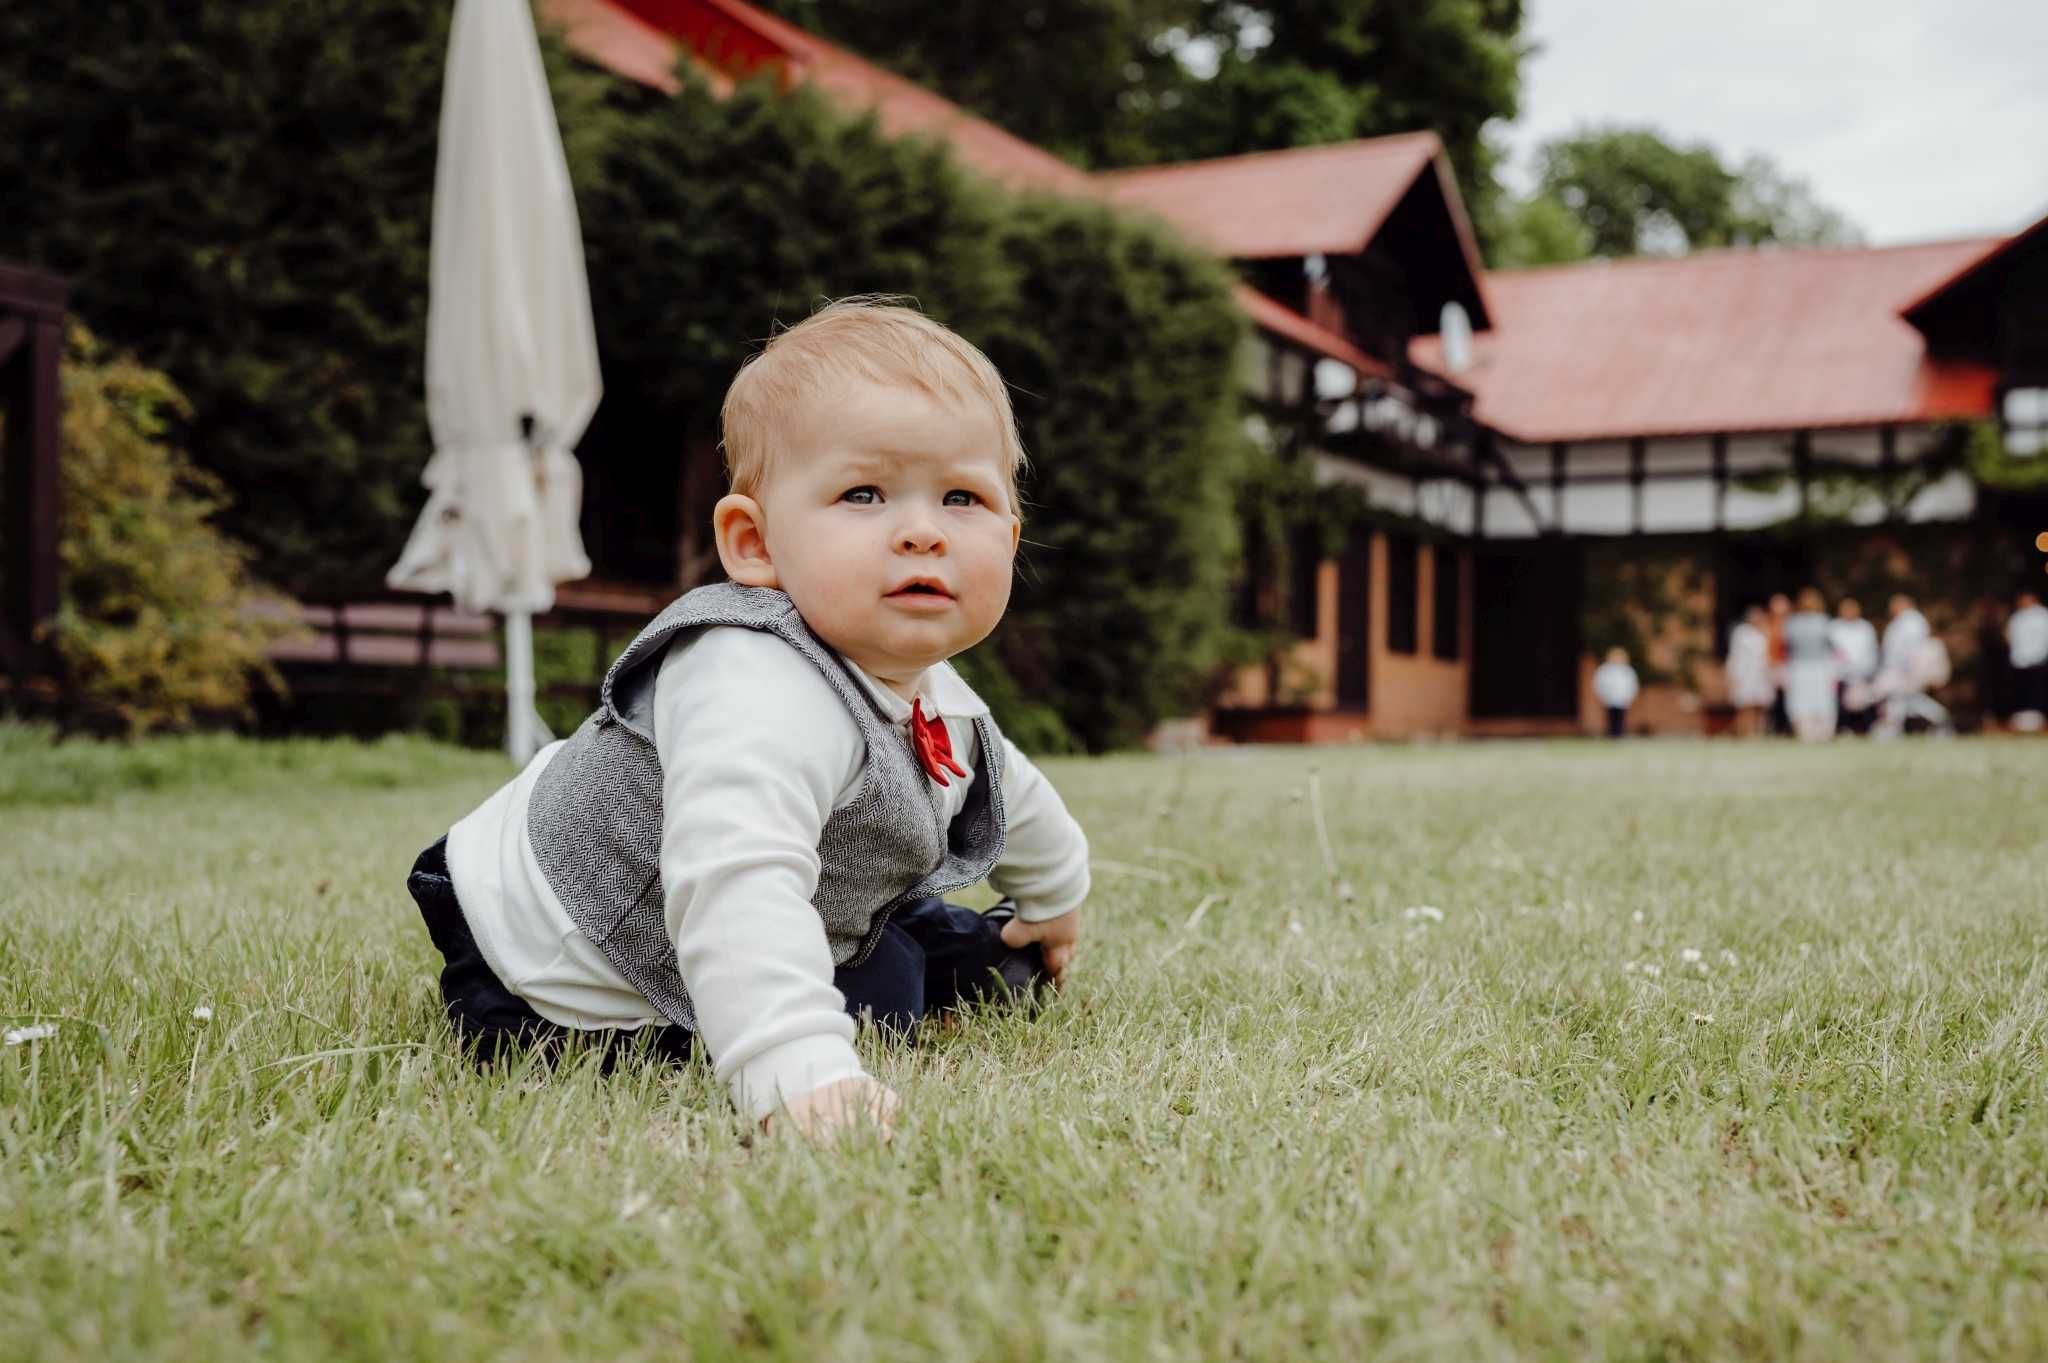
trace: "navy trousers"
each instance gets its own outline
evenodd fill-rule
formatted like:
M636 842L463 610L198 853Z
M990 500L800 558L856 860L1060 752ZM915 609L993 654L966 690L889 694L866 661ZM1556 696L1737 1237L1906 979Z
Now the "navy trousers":
M1036 944L1015 951L1001 941L1000 930L1010 911L1001 908L982 914L929 897L902 905L884 927L871 953L861 965L840 967L833 976L850 1013L897 1033L906 1032L924 1017L962 1004L1012 994L1017 982L1043 979L1042 957ZM538 1049L552 1058L571 1039L588 1039L603 1047L602 1068L608 1072L621 1057L642 1046L678 1063L691 1057L697 1040L689 1030L676 1024L638 1030L568 1028L544 1018L499 979L485 961L468 926L448 872L444 837L419 854L406 884L444 961L439 987L450 1022L479 1065L486 1065L514 1050Z

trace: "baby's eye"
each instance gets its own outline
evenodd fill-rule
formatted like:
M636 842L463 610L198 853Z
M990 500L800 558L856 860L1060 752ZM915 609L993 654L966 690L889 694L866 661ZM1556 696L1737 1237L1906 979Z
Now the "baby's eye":
M972 506L980 503L981 499L978 495L970 491L962 489L955 489L946 493L943 499L943 505L950 507L959 507Z
M880 490L870 484L849 489L841 494L840 501L858 505L870 505L878 503L881 499Z

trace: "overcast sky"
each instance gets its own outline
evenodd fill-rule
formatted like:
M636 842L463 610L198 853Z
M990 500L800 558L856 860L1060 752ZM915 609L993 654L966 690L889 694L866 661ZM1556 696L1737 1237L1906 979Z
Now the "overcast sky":
M2048 213L2048 0L1532 0L1528 31L1542 48L1523 68L1522 117L1507 130L1517 154L1508 178L1526 186L1528 152L1536 143L1592 123L1650 124L1679 142L1707 141L1732 162L1759 151L1810 183L1819 200L1845 213L1870 241L1878 244L2008 232Z

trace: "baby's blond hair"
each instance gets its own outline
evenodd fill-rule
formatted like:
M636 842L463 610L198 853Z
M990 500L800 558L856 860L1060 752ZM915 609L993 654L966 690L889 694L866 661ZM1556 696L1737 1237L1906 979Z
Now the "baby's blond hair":
M1006 386L996 368L978 348L900 299L884 295L864 295L833 300L803 321L771 337L759 354L746 361L728 389L722 408L723 449L732 491L754 496L768 474L786 419L828 379L852 377L879 384L912 386L937 400L986 403L996 416L1003 446L1000 455L1012 511L1020 513L1016 477L1026 461Z

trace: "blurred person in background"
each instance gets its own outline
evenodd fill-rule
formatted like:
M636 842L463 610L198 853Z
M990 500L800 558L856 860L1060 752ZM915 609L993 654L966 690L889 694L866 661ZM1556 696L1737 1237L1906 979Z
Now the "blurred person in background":
M1596 671L1593 678L1593 690L1605 709L1607 718L1607 736L1612 739L1625 738L1628 712L1639 692L1639 680L1625 649L1617 647L1609 650L1602 665Z
M1931 632L1929 624L1910 596L1902 593L1891 598L1891 620L1884 633L1877 687L1880 698L1880 712L1872 734L1890 739L1906 732L1909 722L1921 730L1944 733L1954 731L1948 711L1930 693L1951 680L1951 661L1945 643Z
M1837 719L1836 668L1824 600L1817 588L1807 587L1800 592L1797 610L1785 620L1784 634L1787 659L1784 695L1787 715L1794 734L1803 741L1816 742L1832 738Z
M1765 625L1771 681L1773 694L1767 721L1767 732L1775 734L1788 732L1790 728L1786 705L1786 686L1788 657L1785 627L1792 613L1792 602L1785 593L1775 593L1769 598L1767 619Z
M2048 711L2048 610L2034 591L2022 591L2017 599L2016 608L2006 625L2005 635L2012 669L2015 701L2012 727L2016 732L2039 733L2044 725L2044 711Z
M1928 622L1910 595L1899 593L1890 598L1890 618L1884 632L1881 653L1881 671L1905 677L1911 675L1922 644L1928 639L1930 632Z
M1735 712L1735 731L1738 737L1752 738L1763 736L1767 714L1776 696L1776 689L1772 680L1767 618L1762 607L1751 605L1730 632L1725 666L1729 701Z
M1867 734L1872 722L1877 698L1875 683L1880 661L1880 646L1875 628L1863 615L1858 602L1851 597L1838 602L1836 617L1830 625L1829 636L1839 670L1838 699L1841 728L1857 734Z

